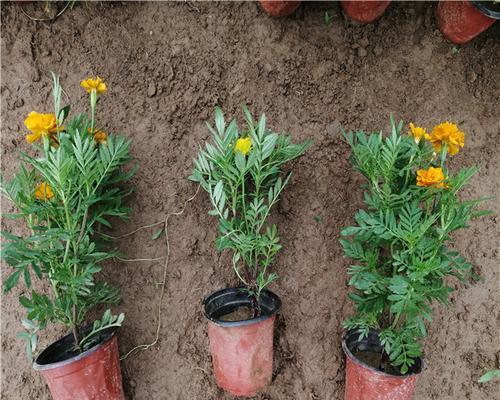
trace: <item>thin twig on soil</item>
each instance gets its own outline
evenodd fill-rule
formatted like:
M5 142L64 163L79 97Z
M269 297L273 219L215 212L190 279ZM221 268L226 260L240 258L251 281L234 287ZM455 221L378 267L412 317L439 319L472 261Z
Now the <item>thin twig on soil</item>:
M165 293L167 278L168 266L170 255L170 245L168 231L168 221L171 216L178 216L183 214L188 204L195 199L199 191L200 187L199 184L195 193L195 194L185 201L181 210L173 213L168 213L165 218L164 225L165 235L166 253L163 274L163 279L161 283L161 289L157 311L158 319L155 338L151 343L136 346L119 358L123 360L136 351L144 351L157 344L160 335L162 319L161 318L161 307ZM159 225L159 223L153 224L151 226ZM141 229L139 227L136 231Z

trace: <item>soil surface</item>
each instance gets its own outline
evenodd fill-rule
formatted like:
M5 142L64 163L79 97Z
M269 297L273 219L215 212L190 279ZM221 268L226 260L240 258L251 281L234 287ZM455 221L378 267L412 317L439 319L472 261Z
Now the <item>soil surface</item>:
M291 166L293 177L271 219L278 224L283 247L274 269L282 278L271 287L284 300L277 331L273 384L256 399L283 400L343 399L344 359L341 348L341 322L353 308L347 298L346 265L338 239L341 228L351 223L354 211L362 205L361 177L350 168L347 146L340 140L339 128L388 131L389 116L430 127L446 119L458 123L467 134L465 149L452 160L456 166L481 165L481 169L464 196L500 196L500 122L498 113L500 92L500 26L499 22L467 46L457 47L445 41L436 27L433 3L393 3L379 22L362 26L345 20L337 2L304 4L288 19L271 19L254 3L78 3L52 23L31 21L22 13L19 4L2 4L1 23L2 171L8 179L14 173L18 151L31 151L24 138L23 120L31 110L51 112L50 70L59 73L67 96L74 108L83 110L88 100L79 86L80 79L96 73L107 80L109 91L99 104L100 127L109 132L121 132L133 140L133 153L141 167L133 182L137 191L128 201L134 212L129 222L115 224L114 235L124 234L139 226L165 220L166 213L177 211L197 188L187 180L198 146L209 136L203 124L213 116L214 106L220 104L229 118L235 116L241 121L240 103L247 103L256 113L265 112L270 126L278 131L288 131L296 141L314 138L314 146ZM181 216L170 218L171 254L162 309L163 322L158 343L148 350L130 355L122 364L124 386L129 399L230 399L215 385L207 340L207 325L202 313L201 299L216 289L236 285L228 255L215 252L216 221L206 213L210 207L205 193L200 193ZM418 384L415 400L493 399L500 390L499 382L480 385L476 380L487 370L499 367L500 352L498 316L500 204L496 199L486 204L495 214L472 223L471 228L457 235L456 246L474 265L482 280L467 287L457 285L450 309L437 305L426 343L425 369ZM111 262L106 269L106 278L123 288L123 303L117 308L127 315L119 337L121 353L155 338L163 260L152 262ZM2 303L2 399L50 399L42 376L34 372L17 337L23 313L16 297L24 291L20 285ZM153 228L116 241L128 258L153 258L165 256L165 240L152 240ZM63 328L51 326L41 338L40 349L64 334ZM2 228L18 234L25 232L20 223L4 220ZM3 202L3 212L10 212L13 205ZM325 25L325 11L333 18Z

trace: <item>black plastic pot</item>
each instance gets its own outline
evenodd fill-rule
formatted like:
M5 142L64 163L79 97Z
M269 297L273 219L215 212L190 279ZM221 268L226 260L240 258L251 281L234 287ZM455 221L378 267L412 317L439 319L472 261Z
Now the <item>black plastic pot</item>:
M203 303L205 315L209 321L208 330L213 367L216 380L219 387L236 396L252 397L271 383L273 358L273 337L276 314L282 305L278 295L266 290L261 293L259 304L261 313L259 317L238 321L224 321L220 318L243 306L251 307L253 303L253 298L239 288L231 288L217 291L206 298Z
M351 330L346 333L343 338L342 345L346 358L346 369L345 400L376 400L381 399L404 400L412 400L415 389L417 378L422 369L422 361L419 357L406 375L395 375L384 372L365 363L358 359L354 354L358 351L368 351L376 353L382 353L383 347L380 341L378 332L375 330L370 330L368 336L359 341L359 330Z
M498 20L500 19L500 2L486 1L482 1L472 0L471 3L484 14L489 17Z
M74 335L69 334L50 345L38 356L33 366L35 370L40 371L46 380L54 400L124 400L118 348L117 336L114 329L102 333L97 344L81 354L74 354Z
M261 314L259 317L241 321L223 321L219 317L226 315L243 306L252 307L253 301L253 297L240 288L227 288L215 292L205 298L203 302L205 315L208 319L220 326L225 326L229 327L242 326L262 321L278 313L281 307L281 301L279 297L271 291L263 290L260 296L259 303Z

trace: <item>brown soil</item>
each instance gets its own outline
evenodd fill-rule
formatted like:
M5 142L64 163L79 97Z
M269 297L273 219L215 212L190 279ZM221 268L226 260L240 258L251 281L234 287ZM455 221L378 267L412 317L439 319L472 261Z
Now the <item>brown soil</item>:
M247 320L253 318L254 314L254 310L250 307L246 306L242 306L240 307L239 307L233 311L227 314L225 314L219 317L220 320L225 321L231 322L236 321L240 321Z
M208 137L203 122L212 117L215 104L220 104L228 115L241 117L239 105L247 102L255 112L265 112L272 128L289 132L298 141L312 136L316 142L306 155L291 166L295 174L273 216L281 234L283 247L274 270L282 277L271 287L284 300L277 333L274 383L257 399L342 399L344 374L340 323L353 307L346 297L346 265L338 240L340 228L350 223L354 212L362 203L361 177L350 168L347 148L338 135L341 126L350 129L387 130L390 115L429 126L446 119L456 121L467 132L466 149L453 160L457 166L479 164L482 168L465 195L500 197L500 124L498 111L500 92L500 23L495 25L471 43L458 48L445 41L436 28L433 3L393 3L378 23L362 26L345 21L338 3L303 4L292 17L279 20L268 18L255 3L78 3L52 23L33 22L20 12L19 4L2 4L2 169L7 178L12 175L18 150L29 150L24 138L23 120L30 110L51 110L49 70L59 72L67 94L75 108L83 109L87 102L79 86L80 79L94 73L106 78L110 89L100 104L102 129L122 132L134 141L133 151L141 167L134 181L136 192L129 202L135 211L130 222L117 224L116 234L127 232L138 226L162 220L167 212L175 211L197 189L187 179L198 144ZM162 306L164 321L159 343L145 352L136 353L122 362L124 385L130 399L230 399L215 385L200 300L213 290L236 284L227 255L219 255L214 248L215 222L208 214L208 196L200 194L182 216L170 219L172 253L167 278L167 292ZM500 367L498 308L500 204L497 200L488 202L495 215L473 222L471 228L456 236L456 246L473 262L483 279L466 288L458 286L449 309L437 305L426 346L425 369L421 376L415 400L494 399L500 388L498 382L481 385L476 381L485 370ZM110 263L105 276L123 288L123 302L119 309L127 315L120 337L121 352L154 339L156 312L163 262ZM41 376L33 371L16 336L22 311L16 299L23 289L17 288L12 296L2 298L2 399L49 399L49 394ZM117 243L130 258L163 257L164 242L151 240L152 231L142 231ZM39 344L43 347L64 333L61 327L49 327ZM3 228L18 233L24 232L19 222L3 221ZM333 17L330 26L324 24L325 10ZM10 213L12 206L4 202L3 210Z

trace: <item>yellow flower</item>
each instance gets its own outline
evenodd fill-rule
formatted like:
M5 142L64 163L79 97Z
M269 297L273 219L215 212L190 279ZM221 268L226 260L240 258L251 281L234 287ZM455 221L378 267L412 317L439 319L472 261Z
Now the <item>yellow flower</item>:
M29 143L33 143L38 140L44 135L50 136L52 137L57 131L57 123L56 118L54 114L42 114L32 111L24 121L25 126L33 133L26 135L26 138Z
M107 134L104 132L100 130L96 130L98 131L94 131L93 137L96 144L103 144L107 142Z
M416 126L412 123L409 124L410 130L409 134L414 138L417 143L423 138L425 139L429 139L429 136L424 128Z
M97 94L105 93L107 89L106 85L103 80L99 77L95 77L97 78L89 78L85 80L81 81L81 87L82 87L88 92L86 93L91 93L93 89L94 90L98 93Z
M464 147L464 139L465 135L464 132L460 131L457 125L449 122L444 122L434 127L428 139L433 146L436 152L440 152L443 145L445 144L447 145L448 153L453 156L459 152L460 148Z
M438 168L431 167L427 170L422 169L417 171L417 178L416 180L417 186L426 187L442 188L446 188L449 186L444 182L445 178L442 168L438 167Z
M246 137L242 138L239 138L236 142L234 150L235 152L238 151L244 155L248 154L250 151L252 147L252 143L250 137Z
M35 196L37 200L46 201L52 199L54 195L52 189L48 183L44 182L43 182L36 186Z

